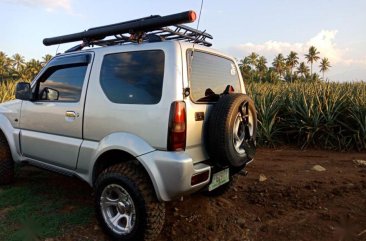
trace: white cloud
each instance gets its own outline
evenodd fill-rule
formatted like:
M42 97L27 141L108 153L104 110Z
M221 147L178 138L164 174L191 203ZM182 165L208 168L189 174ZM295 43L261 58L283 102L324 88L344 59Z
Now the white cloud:
M315 46L320 52L322 56L326 56L331 62L336 63L337 63L343 60L342 56L345 51L344 49L337 48L337 47L334 41L337 33L339 31L335 30L322 30L322 31L312 38L306 43L306 47L313 46Z
M41 7L50 12L60 9L70 13L72 12L72 9L70 0L4 0L9 3L23 5L33 7Z
M343 78L354 79L366 79L366 52L363 58L354 58L351 54L348 48L342 48L337 46L336 41L337 30L323 30L305 42L295 42L295 43L270 40L263 43L254 44L250 42L242 44L229 48L229 52L236 57L242 58L248 55L252 52L255 52L266 57L270 65L273 59L278 53L282 53L285 57L291 51L297 52L300 59L300 61L306 61L303 55L307 53L310 46L315 46L320 53L320 58L326 57L329 59L332 66L331 70L329 74L337 78L342 75L337 73L349 73ZM356 66L360 70L356 76L351 74L350 69ZM318 64L314 64L315 71Z
M346 49L341 49L337 47L334 41L336 35L338 31L336 30L323 30L307 41L302 43L300 42L295 43L274 41L272 40L267 41L261 44L257 44L251 43L240 44L232 49L245 54L248 54L254 51L259 54L267 56L273 56L279 53L287 54L291 51L295 51L300 55L304 55L308 50L311 45L315 46L321 54L321 56L325 56L330 59L331 62L336 63L341 61L345 61L342 57L346 51Z

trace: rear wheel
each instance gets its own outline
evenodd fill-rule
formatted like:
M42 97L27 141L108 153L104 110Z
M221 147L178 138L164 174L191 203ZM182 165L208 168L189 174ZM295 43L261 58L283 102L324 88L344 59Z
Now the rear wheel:
M12 158L10 149L5 136L1 131L0 133L0 185L9 184L11 184L14 180L14 162Z
M153 187L148 178L141 167L130 162L115 165L108 168L99 175L96 184L95 207L98 220L105 231L115 240L154 240L158 235L163 227L165 215L165 206L163 202L159 202L155 195Z

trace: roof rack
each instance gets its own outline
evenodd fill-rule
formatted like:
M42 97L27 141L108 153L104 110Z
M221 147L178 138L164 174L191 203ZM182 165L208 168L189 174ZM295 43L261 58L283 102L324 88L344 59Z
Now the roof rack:
M196 13L193 11L188 11L180 13L164 16L154 15L125 22L115 24L92 28L82 32L50 38L45 38L43 42L45 46L79 41L83 41L82 43L66 51L67 52L72 52L80 50L87 46L92 46L96 45L101 46L106 46L130 43L155 42L167 40L179 40L209 46L213 45L206 39L213 39L212 36L204 31L200 31L181 24L186 23L194 22L196 18Z

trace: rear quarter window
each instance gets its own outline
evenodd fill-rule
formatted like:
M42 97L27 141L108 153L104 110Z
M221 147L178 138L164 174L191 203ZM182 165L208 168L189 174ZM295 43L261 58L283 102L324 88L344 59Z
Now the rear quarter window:
M103 60L101 69L100 80L101 86L106 96L111 102L123 104L156 104L160 101L162 94L162 89L164 74L164 68L165 56L163 50L149 50L145 51L127 52L106 55Z
M191 99L195 102L199 103L216 102L220 94L224 92L227 86L230 85L234 88L235 92L241 92L239 74L235 64L232 60L219 56L194 50L193 57L192 54L192 50L187 50L188 76L190 82L191 94Z

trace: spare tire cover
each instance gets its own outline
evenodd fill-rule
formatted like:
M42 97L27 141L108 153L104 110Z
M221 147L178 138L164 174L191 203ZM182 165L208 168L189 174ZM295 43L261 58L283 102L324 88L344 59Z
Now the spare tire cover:
M210 159L220 166L225 166L238 167L242 166L249 161L253 159L256 150L255 143L257 124L257 116L253 101L247 95L241 94L228 94L222 96L212 109L209 118L206 133L207 139L206 141L207 149Z

